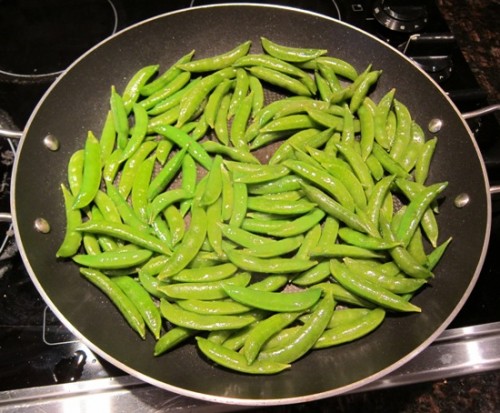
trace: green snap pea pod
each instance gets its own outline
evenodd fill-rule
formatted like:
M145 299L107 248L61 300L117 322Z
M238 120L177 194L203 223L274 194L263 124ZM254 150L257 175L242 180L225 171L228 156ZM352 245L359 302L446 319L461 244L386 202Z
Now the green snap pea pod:
M122 169L120 179L118 183L118 189L121 195L126 199L129 195L132 188L134 179L140 166L142 163L158 145L157 142L151 141L145 141L138 149L125 163ZM108 179L106 181L112 182L114 180Z
M148 199L148 187L149 187L155 163L155 157L151 156L142 163L138 170L137 174L134 179L131 191L131 195L132 207L138 217L144 222L148 222L148 210L149 206Z
M139 334L141 338L145 339L146 331L145 323L140 313L133 303L117 285L112 282L110 278L105 275L101 272L97 270L89 268L80 268L80 273L106 295L118 309L131 327Z
M99 139L100 145L101 161L102 165L105 165L109 157L112 153L114 149L116 141L116 133L113 119L111 110L109 110L107 114L105 122Z
M176 126L180 127L185 123L192 119L192 118L199 108L202 103L208 96L213 89L224 80L234 78L236 75L236 69L231 67L227 67L211 74L203 78L198 85L189 90L182 98L180 104L180 111Z
M394 311L407 312L422 312L419 307L403 299L399 296L391 292L368 280L361 278L355 273L349 270L349 268L340 262L332 259L330 262L332 276L345 288L357 295L380 306Z
M367 74L359 84L353 92L349 105L349 108L352 113L355 113L360 107L363 101L367 95L371 87L377 82L379 78L383 71L371 71L367 73Z
M289 174L290 169L282 165L273 165L247 164L239 163L236 168L235 165L232 161L226 161L225 164L228 169L233 173L233 182L236 183L250 184L261 183L275 180Z
M310 128L299 131L287 139L274 153L269 160L269 164L277 164L289 158L293 157L294 149L304 150L306 146L315 147L320 147L330 140L332 133L332 129L330 128L320 132L315 128Z
M140 283L147 292L152 296L158 298L165 298L166 296L158 290L158 287L163 284L155 278L157 277L148 274L144 271L141 268L138 272L138 279Z
M393 248L401 244L398 242L389 242L381 238L371 236L357 231L347 227L342 227L344 228L340 228L338 234L340 239L349 244L363 248L374 250L385 250Z
M266 259L255 257L240 251L226 249L226 253L230 262L245 271L273 274L282 274L305 271L313 266L317 263L316 261L299 259L275 258L270 258Z
M137 71L131 78L125 87L122 96L123 103L126 111L128 114L132 109L132 108L135 103L139 98L143 87L154 74L158 71L159 65L150 65L142 68Z
M359 321L363 317L370 313L372 310L364 308L343 308L345 309L333 311L334 312L327 327L327 329L333 328L341 325L347 323L351 323L355 321Z
M176 67L180 68L180 69L192 72L208 72L223 69L231 65L241 57L247 54L251 46L251 41L246 41L238 45L230 51L214 56L193 60L189 62L177 64Z
M208 124L211 128L215 128L215 122L222 100L229 92L235 86L235 81L227 79L222 81L219 85L218 84L210 95L204 112L204 116Z
M177 274L172 277L172 280L179 282L183 282L187 283L192 282L204 282L219 281L228 278L236 273L237 268L234 264L230 263L224 263L216 265L210 267L194 268L188 268L181 271Z
M188 150L186 146L178 151L169 159L164 167L160 171L152 180L151 182L146 184L147 192L147 199L151 201L164 191L171 183L181 168L182 167L183 159Z
M81 187L83 174L84 158L84 151L85 150L81 149L74 152L70 158L68 163L67 178L69 186L69 189L72 195L75 196L79 193Z
M180 112L180 105L177 105L169 109L156 116L150 118L148 122L147 133L152 135L154 132L156 127L164 125L171 125L175 124L178 119Z
M128 276L119 276L117 277L113 277L112 281L125 293L134 304L140 313L146 325L157 341L160 338L161 328L162 327L160 311L151 298L149 294L140 283Z
M107 181L106 185L107 193L116 206L116 207L123 222L128 225L141 231L146 232L148 231L148 227L136 214L129 203L123 198L116 187Z
M283 165L292 170L296 174L304 178L309 181L314 185L318 186L339 202L342 206L350 211L354 211L355 207L354 201L349 191L341 181L323 170L307 164L303 162L289 159L283 162Z
M77 231L88 232L98 234L105 235L129 242L158 253L168 255L172 253L168 247L157 238L149 234L141 232L128 225L106 221L101 221L94 219L84 223L76 228Z
M158 142L158 145L155 152L156 158L160 165L164 166L173 148L173 143L167 140L162 140Z
M140 272L141 272L148 275L149 276L156 276L166 264L169 258L169 256L163 255L156 255L141 267Z
M164 280L176 274L185 268L200 250L206 235L207 227L207 223L206 212L195 202L192 207L192 212L190 225L182 241L172 254L171 258L158 277L160 280Z
M316 110L322 113L328 111L330 104L326 102L314 99L308 98L304 98L299 100L289 100L288 103L278 110L276 112L273 117L276 119L278 118L296 114L305 113L309 113L310 110Z
M282 89L295 95L304 96L311 96L312 94L310 90L301 80L297 79L278 71L261 66L255 66L248 68L250 74L265 82Z
M178 188L164 192L156 197L148 206L148 222L152 222L160 213L170 206L175 203L183 200L192 198L193 194L186 192L183 188Z
M312 107L306 110L307 114L317 125L321 125L327 128L330 128L337 131L342 131L346 129L346 124L344 119L338 116L329 113L324 110L318 109ZM352 118L351 126L352 134L354 133L354 121Z
M121 96L117 92L114 86L111 87L110 105L114 123L115 129L117 133L117 143L119 148L123 150L127 144L129 132L129 124L127 111L124 104Z
M327 281L315 285L314 288L320 288L327 293L332 294L335 301L336 301L363 308L375 308L375 305L369 301L360 297L360 296L351 292L338 283L334 282Z
M433 277L432 272L428 269L419 264L407 250L407 249L401 246L390 250L390 254L395 263L397 264L403 273L411 277L427 279ZM397 240L390 227L390 223L384 219L380 219L380 224L382 236L390 241L395 241Z
M237 302L251 307L274 312L294 312L307 310L316 304L320 298L321 294L321 289L309 289L296 292L292 292L286 293L278 292L258 291L251 288L231 285L226 285L222 286L230 298Z
M385 317L385 311L380 308L372 309L367 315L362 316L360 319L350 323L346 323L326 330L318 339L313 348L316 349L331 347L337 345L353 341L365 336L376 329L383 321Z
M241 352L244 354L249 364L253 363L256 359L261 349L267 340L280 331L295 321L301 313L288 313L282 312L271 316L264 320L258 322L255 327L251 330L246 339Z
M332 93L339 91L342 87L340 82L337 76L332 67L320 62L317 65L317 69L318 73L321 77L325 79Z
M417 160L421 153L424 146L425 140L425 135L423 129L414 121L412 121L411 126L411 132L410 141L401 162L402 167L408 172L413 170L416 164Z
M118 246L118 242L114 237L100 234L97 238L98 242L100 246L102 251L110 251L115 250ZM91 220L95 222L104 220L104 218L98 207L94 204L91 209L91 213L90 214Z
M337 75L353 81L359 76L355 68L349 63L341 59L329 56L322 56L312 60L300 64L299 67L306 69L317 69L322 65L329 68L331 70Z
M300 183L304 183L304 180L294 175L287 175L280 178L275 179L271 181L257 184L252 184L248 186L248 190L250 194L255 195L260 195L273 194L291 191L299 190L302 188Z
M152 256L152 251L141 249L135 249L129 250L108 251L95 255L77 254L73 256L73 260L80 265L92 268L104 270L120 269L138 266L148 260Z
M232 301L225 301L219 300L215 301L197 300L178 300L176 303L184 310L204 315L235 315L247 313L251 310L251 308L242 304Z
M172 242L172 236L170 230L166 221L161 215L158 215L153 221L150 225L151 225L152 233L158 238L162 241L166 243L170 249L173 249Z
M356 271L362 274L369 276L376 277L381 276L390 277L394 277L400 274L400 270L398 266L393 261L389 261L382 263L371 260L352 259L347 257L343 259L347 266L354 265L356 266Z
M185 190L189 193L194 193L195 191L197 180L197 173L196 164L194 160L190 155L186 153L183 159L181 169L182 175L181 188ZM183 216L186 214L190 207L192 201L190 199L181 201L180 207L180 211Z
M171 242L173 247L179 243L182 240L185 233L185 223L184 218L178 208L174 205L169 205L164 211L164 216L167 222L169 230L171 237Z
M360 140L361 154L362 158L366 161L372 151L374 140L375 142L375 124L374 119L376 107L374 103L370 99L366 98L360 106L357 112L360 120L360 128L361 136Z
M368 201L366 212L368 218L378 229L378 225L380 213L383 203L387 196L390 192L390 188L394 180L394 176L387 176L378 181L375 185Z
M412 199L402 218L401 222L395 234L396 238L400 240L405 245L407 246L415 230L420 223L423 215L430 205L444 190L447 186L447 181L429 186L423 190Z
M295 114L281 117L273 120L260 129L260 133L278 132L285 131L289 131L314 128L316 128L320 125L307 114Z
M208 358L219 365L232 370L250 374L276 374L291 367L289 364L278 363L271 361L255 361L249 365L245 357L245 356L233 350L231 350L209 340L201 337L196 337L199 350Z
M315 266L308 270L299 274L297 277L293 278L292 283L299 286L304 287L310 286L318 283L323 281L330 276L330 266L328 261L324 261L319 263Z
M149 116L157 116L169 111L177 107L179 107L178 111L180 112L180 103L182 99L188 92L190 90L198 85L202 80L201 76L195 79L188 79L188 83L183 86L181 85L177 85L177 82L181 83L186 80L188 74L186 74L178 79L176 83L172 82L164 92L160 95L162 100L160 100L153 106L147 109ZM151 106L149 105L146 98L138 103L142 106ZM168 95L163 98L163 94ZM180 90L176 90L179 86Z
M324 55L327 53L327 49L303 48L286 46L272 41L265 37L261 37L261 44L264 51L268 54L274 57L287 62L303 62L311 60Z
M285 343L289 343L298 333L302 327L302 325L293 325L293 326L285 328L278 332L270 338L265 342L261 349L263 351L268 351L274 348L282 347Z
M216 115L214 126L214 131L217 138L223 145L228 145L229 141L229 129L227 119L231 98L231 94L226 94L222 99Z
M303 185L304 191L308 199L317 204L321 210L325 211L329 215L351 227L352 228L370 235L377 236L378 230L369 221L364 219L345 208L322 191L310 185Z
M242 100L247 96L249 88L249 76L246 70L242 68L236 68L236 78L235 83L234 90L232 94L227 116L228 120L234 116L236 112L237 107L241 104Z
M248 287L260 291L277 291L283 288L288 282L288 276L284 275L271 275L264 278L249 285Z
M251 92L240 101L237 106L234 110L234 117L231 124L230 131L230 140L234 147L237 148L246 149L248 146L245 136L247 125L250 118L252 108L253 100L253 93Z
M109 195L103 191L99 190L96 194L94 201L95 205L99 208L104 220L121 223L121 217L116 205Z
M259 233L277 237L291 237L302 234L308 231L321 221L326 214L319 208L315 208L310 212L302 216L291 221L275 221L252 219L247 218L243 222L241 227L247 231Z
M249 248L244 251L256 257L263 258L270 258L285 255L292 252L297 250L301 245L304 239L305 238L301 235L293 237L285 238L280 240L272 241L263 245L256 246Z
M414 292L416 291L426 284L426 280L422 279L410 278L398 275L390 276L384 275L373 271L367 270L355 260L345 258L344 261L348 268L357 274L361 275L391 292L399 295Z
M191 337L198 333L197 331L182 327L174 327L161 336L155 344L154 349L154 356L158 356L166 352L184 342Z
M74 202L74 198L69 190L61 183L61 188L63 195L65 207L66 223L65 234L63 240L56 253L56 257L71 257L77 252L81 245L82 239L82 234L75 229L82 223L82 219L80 210L74 210L72 206Z
M322 257L331 258L351 257L356 258L384 258L384 254L378 253L374 250L367 249L367 248L344 244L332 244L321 249L320 248L316 248L311 251L311 257L314 258Z
M330 97L332 96L333 92L329 83L325 77L324 79L324 77L319 70L315 70L314 77L315 82L319 97L326 103L330 101Z
M267 54L249 54L238 59L233 65L236 67L243 67L260 66L265 67L279 71L283 73L294 77L301 78L307 76L306 72L296 66L281 59L272 56Z
M424 246L422 232L420 228L421 227L417 227L407 246L407 250L420 265L427 265L427 254Z
M177 68L177 64L185 63L191 60L194 54L194 50L183 56L174 64L152 81L142 86L139 93L143 96L149 96L161 90L167 85L181 73L181 69Z
M261 351L258 356L257 360L267 360L284 363L290 363L304 356L314 345L325 329L333 313L335 304L332 295L326 292L323 298L322 298L310 317L290 342L286 343L280 347L276 347L267 351Z
M317 246L321 236L322 231L320 223L318 223L306 233L304 237L299 236L295 237L300 241L300 245L297 252L294 257L296 258L307 259L310 257L310 252L313 248Z
M226 256L222 248L223 238L221 229L219 225L222 223L222 199L218 198L217 200L206 208L207 220L208 220L207 231L207 239L211 247L215 253L221 257Z
M345 187L349 192L356 207L358 208L365 209L367 205L367 200L365 192L361 183L350 167L344 162L337 158L331 158L324 162L321 162L321 166L332 176L339 181L343 183Z
M323 248L329 245L337 242L338 232L340 224L336 218L328 216L324 220L320 238L317 244L317 248Z
M89 255L94 255L98 254L102 252L99 242L97 239L97 237L92 234L84 234L82 239L85 252Z
M452 241L452 237L450 237L444 242L435 248L427 257L428 267L431 272L436 266L439 262L441 258L451 242Z
M188 282L172 283L170 284L164 283L158 287L158 290L163 293L168 297L172 299L187 299L210 300L217 300L227 298L227 294L222 286L226 284L245 286L251 281L251 274L244 272L238 272L230 277L218 281L196 282Z
M204 149L201 144L196 141L185 132L170 125L165 125L155 129L157 133L165 137L173 142L182 149L187 148L187 152L201 165L207 170L210 170L212 163L212 159L208 153Z
M222 158L220 155L216 155L213 161L212 166L210 170L207 175L207 179L205 188L201 198L201 206L208 206L216 202L220 198L222 190Z
M338 143L336 146L340 152L345 158L362 184L366 191L370 192L373 187L374 183L369 169L359 153L351 146L343 143Z
M375 179L377 181L381 180L384 177L385 173L383 166L373 154L370 154L366 160L366 163L370 170L372 175Z
M221 167L221 180L222 184L221 195L221 218L222 222L229 222L233 211L234 195L233 186L230 175L224 164Z
M250 118L254 118L259 111L263 108L265 101L264 90L263 86L261 82L257 77L253 76L249 76L249 86L250 90L253 94L252 108Z
M376 142L373 147L373 151L372 152L374 156L380 163L384 169L386 171L390 174L406 179L410 178L410 174L395 160Z
M374 118L374 124L375 140L380 146L386 150L388 150L391 148L392 142L390 138L387 133L386 127L389 114L392 107L396 90L392 88L387 94L382 97L377 106L375 111Z
M390 156L398 162L401 163L403 158L406 154L411 138L411 126L412 122L411 115L407 107L399 101L395 99L394 104L396 115L397 124L396 129L396 135L390 151Z
M84 150L84 158L82 182L80 189L74 200L73 209L79 209L84 208L90 204L94 198L100 186L102 174L101 173L100 148L99 142L92 132L89 131L86 140Z
M429 171L431 160L434 154L437 142L437 138L432 138L425 143L420 155L417 159L415 167L415 182L422 184L424 184L427 178Z
M131 136L123 150L122 156L121 160L122 162L129 158L140 146L144 140L147 132L148 124L148 115L145 109L139 105L135 104L133 107L134 121L134 125Z
M169 303L166 299L160 299L160 309L162 316L174 325L194 330L208 331L232 329L233 330L242 328L252 323L255 319L254 317L246 315L209 315L199 314L184 310L177 305Z
M252 154L247 149L229 146L214 141L208 140L202 143L203 148L209 153L214 154L219 154L224 155L234 161L247 163L251 163L260 164L260 161Z
M273 239L265 237L260 236L244 230L239 227L233 225L223 224L219 224L224 237L239 245L243 247L250 248L266 245L273 242Z
M247 200L248 198L247 185L244 183L233 182L233 198L234 200L232 212L229 222L229 224L235 227L239 227L241 226L246 215L247 209Z
M182 90L188 85L191 79L191 74L188 72L179 72L176 76L171 79L163 88L145 98L138 103L146 110L152 109L163 102L168 98L172 96L176 93ZM165 108L161 111L164 112Z
M314 203L302 199L289 201L287 200L273 200L271 201L265 197L259 196L253 196L248 198L247 203L247 208L250 210L279 215L295 215L307 213L315 207Z

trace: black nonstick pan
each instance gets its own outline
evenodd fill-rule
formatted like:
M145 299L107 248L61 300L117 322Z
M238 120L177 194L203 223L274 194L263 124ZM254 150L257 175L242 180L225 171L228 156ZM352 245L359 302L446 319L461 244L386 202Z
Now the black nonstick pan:
M289 8L246 4L229 4L181 10L145 21L109 38L78 59L49 89L30 118L20 143L13 176L12 209L17 241L26 266L35 285L50 307L66 326L96 353L125 371L161 388L184 395L216 402L250 405L267 405L306 402L347 392L379 378L401 366L429 345L449 324L467 299L480 272L489 239L491 212L489 186L479 150L463 118L449 99L431 79L400 53L364 32L330 18ZM79 275L77 266L70 261L58 260L54 257L64 235L65 222L60 183L66 181L66 169L70 154L82 147L88 130L101 131L108 107L111 84L121 91L128 80L141 67L157 63L165 68L194 48L198 59L224 52L247 40L253 40L252 52L260 52L260 36L291 46L327 48L330 55L349 61L361 72L369 63L384 72L372 97L376 101L391 88L396 87L398 99L408 106L415 120L423 126L440 121L439 140L428 182L449 181L444 200L440 207L439 221L442 241L452 236L453 242L436 270L431 285L415 297L413 302L422 308L422 313L389 318L374 333L362 340L334 348L315 351L293 364L290 370L271 376L250 376L234 373L207 362L198 354L194 344L186 345L158 358L152 356L153 340L150 336L144 343L128 326L110 301ZM47 149L46 136L55 137L60 144L57 150ZM50 225L50 232L43 232L44 221ZM469 200L462 204L456 200Z

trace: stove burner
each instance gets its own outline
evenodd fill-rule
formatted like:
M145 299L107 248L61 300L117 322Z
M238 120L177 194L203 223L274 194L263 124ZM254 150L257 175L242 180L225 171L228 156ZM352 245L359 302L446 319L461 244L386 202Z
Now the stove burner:
M111 0L75 0L71 1L59 0L19 0L15 2L0 0L0 75L6 76L10 78L35 79L42 77L56 76L78 57L97 43L115 32L118 26L117 12Z

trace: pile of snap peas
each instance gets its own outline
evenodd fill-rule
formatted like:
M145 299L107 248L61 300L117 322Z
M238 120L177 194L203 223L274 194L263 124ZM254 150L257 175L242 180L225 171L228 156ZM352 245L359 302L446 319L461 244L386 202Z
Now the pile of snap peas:
M195 342L203 356L223 367L250 374L276 374L311 351L355 341L375 330L391 312L421 312L410 300L433 278L433 271L452 239L440 242L436 216L447 182L426 183L437 139L428 138L392 88L377 103L369 97L382 73L369 65L361 74L350 63L328 55L327 50L286 46L261 37L261 53L252 53L250 40L220 55L196 59L193 50L161 73L158 64L144 67L134 74L121 93L111 86L108 111L99 137L89 130L84 146L72 155L68 165L67 183L61 184L67 221L64 239L56 254L59 259L70 259L79 265L80 274L106 294L134 330L144 339L148 333L155 337L154 356L158 356L186 342Z

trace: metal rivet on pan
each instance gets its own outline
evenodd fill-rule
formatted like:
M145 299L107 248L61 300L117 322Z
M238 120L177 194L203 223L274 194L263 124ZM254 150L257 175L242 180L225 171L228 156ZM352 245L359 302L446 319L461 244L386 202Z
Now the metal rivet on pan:
M457 196L454 201L454 205L458 208L462 208L466 206L470 202L470 198L468 194L464 193L462 193Z
M45 234L50 232L50 224L43 218L37 218L34 223L34 227L38 232L43 233Z
M443 121L441 119L435 118L431 120L428 125L428 128L431 133L436 133L440 131L443 125Z
M56 151L59 149L60 145L60 144L58 140L54 135L49 134L43 139L43 143L46 148L52 151Z

